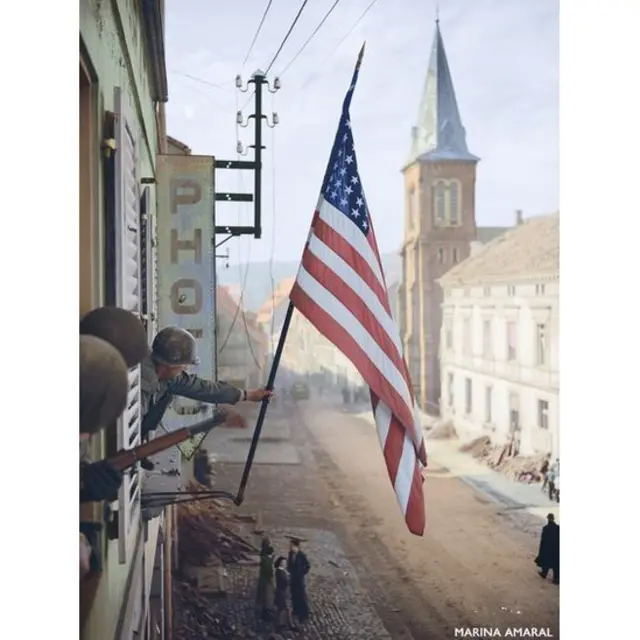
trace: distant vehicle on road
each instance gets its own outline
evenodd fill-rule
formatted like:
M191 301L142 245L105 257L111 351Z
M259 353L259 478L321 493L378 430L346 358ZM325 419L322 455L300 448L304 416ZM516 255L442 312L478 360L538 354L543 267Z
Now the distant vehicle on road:
M291 391L291 395L292 399L296 402L302 400L308 400L310 396L310 391L308 385L302 382L297 382L292 385Z

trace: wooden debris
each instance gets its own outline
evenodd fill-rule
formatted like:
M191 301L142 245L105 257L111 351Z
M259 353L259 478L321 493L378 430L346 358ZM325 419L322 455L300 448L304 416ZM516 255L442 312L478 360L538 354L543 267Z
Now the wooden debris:
M180 562L193 566L204 566L212 555L216 556L224 563L231 563L251 559L251 556L259 553L258 549L239 535L233 528L239 524L242 520L220 501L209 500L184 503L178 506L178 518L180 549Z
M241 536L238 529L240 524L254 521L248 516L238 516L228 504L213 499L179 504L177 508L180 574L174 576L174 626L176 640L191 640L197 638L218 638L235 639L256 637L251 630L240 626L217 611L213 598L227 597L226 575L224 566L228 564L257 564L259 551L256 547ZM205 486L195 483L188 488L195 491L206 490Z
M543 478L540 470L546 454L539 454L531 456L519 456L514 442L501 445L493 445L489 437L485 435L475 439L460 447L460 451L470 453L473 457L486 463L489 467L498 471L517 481L528 483L542 482Z

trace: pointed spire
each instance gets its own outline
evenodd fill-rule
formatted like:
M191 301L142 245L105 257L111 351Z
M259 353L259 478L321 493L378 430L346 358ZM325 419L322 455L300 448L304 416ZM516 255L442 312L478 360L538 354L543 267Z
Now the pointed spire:
M476 161L480 159L469 152L466 142L466 133L461 120L439 25L439 11L435 23L435 35L430 56L429 64L416 126L412 130L412 145L408 164L418 160L457 160Z

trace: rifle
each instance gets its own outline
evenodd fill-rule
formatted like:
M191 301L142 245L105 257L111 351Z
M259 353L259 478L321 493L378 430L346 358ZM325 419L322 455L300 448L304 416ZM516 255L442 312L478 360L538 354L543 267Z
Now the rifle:
M158 437L134 448L121 450L108 460L117 470L124 471L133 466L140 460L154 455L171 447L181 443L189 438L202 433L206 433L223 422L220 415L218 415L197 423L189 427L184 427Z

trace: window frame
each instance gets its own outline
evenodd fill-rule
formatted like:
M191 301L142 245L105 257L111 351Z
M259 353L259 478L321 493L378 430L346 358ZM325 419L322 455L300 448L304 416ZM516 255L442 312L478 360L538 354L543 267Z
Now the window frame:
M518 354L518 327L516 321L508 320L506 324L506 328L507 356L506 360L509 362L513 362L517 360ZM514 343L512 347L511 340L511 328L513 328L513 339Z
M549 432L549 401L542 398L538 398L537 403L537 423L538 429Z
M492 424L493 418L492 412L493 398L493 385L485 385L485 403L484 420L486 424Z
M473 413L473 380L469 377L465 377L465 415L470 417Z
M459 179L440 179L435 180L432 184L432 198L433 220L436 227L458 227L462 225L462 185Z
M536 361L536 365L540 367L548 365L548 343L547 339L548 335L547 324L546 322L536 322L535 331Z

